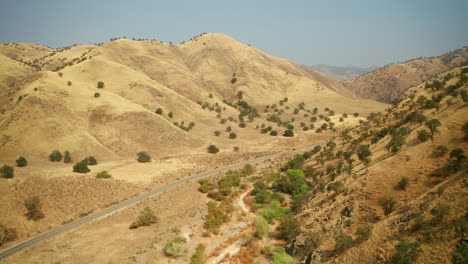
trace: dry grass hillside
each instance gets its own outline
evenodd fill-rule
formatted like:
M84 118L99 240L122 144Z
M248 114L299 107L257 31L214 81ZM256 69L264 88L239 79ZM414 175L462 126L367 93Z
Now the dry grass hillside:
M438 57L426 58L421 58L401 63L392 64L385 66L353 80L347 81L343 83L347 88L361 97L388 103L395 99L409 88L417 85L440 73L447 71L453 68L462 66L467 64L468 56L468 46L460 49L450 52Z
M313 71L300 67L289 61L268 55L252 47L240 43L223 34L204 34L188 42L178 45L164 44L157 41L143 40L116 39L99 46L83 45L54 50L36 45L20 44L1 44L0 53L35 68L36 72L24 72L30 77L2 89L1 101L9 103L2 105L0 120L0 149L3 159L9 156L26 155L43 159L54 149L66 149L77 155L87 155L93 153L102 159L112 159L118 156L134 156L136 152L144 150L157 157L204 148L209 144L215 143L234 146L235 141L227 139L227 135L220 137L213 136L214 131L225 131L228 126L241 128L233 129L239 139L246 141L269 137L260 132L271 112L265 109L281 104L276 110L283 120L275 127L281 135L289 124L298 127L309 121L312 108L333 110L330 115L357 112L363 114L384 109L385 105L371 100L358 100L341 84ZM301 103L300 116L295 118L293 111ZM17 66L14 71L17 76L25 70ZM159 108L163 111L160 115L154 112ZM288 102L278 102L286 97Z
M345 117L342 123L333 115L336 131L321 133L305 131L295 138L278 138L266 145L261 136L256 143L257 149L279 150L314 142L328 142L298 155L291 154L258 164L216 175L207 179L189 183L50 240L10 257L4 263L169 263L370 263L408 263L467 263L466 233L468 229L467 209L467 136L468 68L457 68L436 76L421 85L408 89L400 102L381 112L374 112L366 118ZM66 165L47 165L46 178L34 177L39 173L29 166L22 168L15 184L0 182L9 194L0 205L2 210L10 212L4 219L6 227L17 227L23 238L38 230L47 230L47 219L52 227L61 221L69 221L65 216L89 213L113 202L110 196L129 197L140 188L161 185L194 171L194 164L204 164L206 169L253 157L254 153L223 150L219 154L207 157L199 153L186 153L161 159L156 163L127 165L109 162L97 165L100 169L109 171L114 179L92 179L89 174L64 177L57 167L66 172ZM32 222L20 216L27 211L20 205L27 196L37 195L43 193L45 219ZM147 226L129 228L147 206L159 220ZM286 116L300 118L287 110L296 106L283 101L278 106ZM179 167L165 178L158 171ZM153 185L135 184L138 177ZM77 204L76 210L66 207L68 203ZM307 104L300 113L309 115ZM60 200L59 189L68 194ZM127 97L133 102L144 98ZM315 124L328 123L323 118ZM157 176L145 175L149 170ZM274 112L270 106L265 114ZM65 68L63 78L68 75Z

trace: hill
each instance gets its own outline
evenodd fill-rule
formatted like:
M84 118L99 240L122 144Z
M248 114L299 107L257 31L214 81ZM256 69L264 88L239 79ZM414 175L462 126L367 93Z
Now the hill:
M412 86L416 86L440 73L447 71L453 68L466 65L468 62L468 46L460 49L450 52L438 57L426 58L421 58L401 63L390 64L355 79L343 83L346 87L361 97L388 103L397 98L402 93Z
M372 71L377 69L379 67L366 67L344 66L336 66L324 64L319 64L311 66L303 66L324 74L332 78L337 81L341 82L350 80L355 79Z
M24 72L30 78L10 84L13 88L2 87L2 101L11 103L2 106L3 114L0 118L0 152L13 156L24 154L45 158L52 149L66 149L79 156L94 153L100 157L134 156L137 151L145 150L156 156L160 156L205 148L210 142L231 145L235 142L224 137L211 136L215 130L223 130L229 125L237 127L240 123L248 125L235 130L242 141L269 137L259 132L274 112L281 117L275 128L282 133L289 124L295 127L304 127L300 123L310 122L312 108L332 110L332 115L357 112L364 114L383 109L386 105L369 100L358 99L341 84L323 75L301 67L289 61L271 56L249 46L242 44L223 34L205 34L181 45L173 45L151 40L116 39L98 46L92 45L79 45L56 50L29 44L0 44L0 55L23 63L24 69L35 68L35 72ZM163 114L154 113L159 107ZM18 68L14 70L19 73L25 71ZM305 113L292 119L301 111ZM98 89L98 82L104 85Z

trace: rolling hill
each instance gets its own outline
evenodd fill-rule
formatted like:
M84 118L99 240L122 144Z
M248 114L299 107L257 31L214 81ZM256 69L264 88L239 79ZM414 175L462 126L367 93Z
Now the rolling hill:
M241 139L253 139L267 137L259 132L260 127L272 113L265 109L276 104L285 104L277 110L284 120L294 117L293 109L303 102L301 111L310 111L314 108L333 110L333 114L358 112L364 114L384 109L387 105L369 100L359 99L343 85L321 74L299 66L287 60L271 56L222 34L205 34L181 45L166 44L152 40L142 40L116 39L100 45L80 45L54 50L36 45L3 43L0 47L1 60L9 61L1 66L14 69L3 72L2 80L16 80L2 84L0 100L10 103L2 106L0 120L0 151L8 156L22 154L44 158L52 149L67 149L76 154L94 153L98 156L108 158L134 155L137 151L146 150L156 156L205 148L208 143L234 143L223 137L212 137L214 130L223 130L229 125L237 127L251 110L260 113L256 120L252 117L243 129L236 129ZM297 127L301 121L308 121L302 115L287 122ZM276 128L282 132L287 123L281 121ZM161 115L154 113L159 107L163 111ZM103 82L103 88L97 88L97 82ZM192 121L191 132L187 129Z
M435 76L440 73L447 71L453 68L466 65L468 62L468 46L445 54L438 57L426 58L421 58L401 63L390 64L355 79L343 83L346 87L361 97L389 103L394 99L398 98L398 96L409 88L417 85Z

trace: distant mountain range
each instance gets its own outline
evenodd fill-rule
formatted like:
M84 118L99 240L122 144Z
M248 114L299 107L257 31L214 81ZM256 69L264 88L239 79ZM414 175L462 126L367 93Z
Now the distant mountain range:
M335 66L324 64L318 64L310 66L305 65L303 66L319 72L327 75L337 81L345 81L352 80L379 68L379 67L375 66L367 67L345 66Z

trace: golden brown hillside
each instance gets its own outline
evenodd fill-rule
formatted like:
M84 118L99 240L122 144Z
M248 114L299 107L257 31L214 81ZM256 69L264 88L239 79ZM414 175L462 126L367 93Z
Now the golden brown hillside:
M423 58L412 60L402 63L391 64L350 81L347 81L343 83L347 88L363 98L373 99L379 101L389 103L394 99L398 98L398 96L412 86L416 86L432 77L456 67L466 65L468 60L468 47L463 48L450 52L438 57L427 58Z
M204 150L208 144L222 144L229 148L238 142L247 142L258 139L271 140L270 136L259 132L269 123L265 120L275 113L277 125L273 127L282 135L288 124L297 128L312 125L311 113L314 108L320 109L316 114L325 113L333 119L338 119L338 114L359 112L363 114L384 109L384 104L369 100L355 99L353 94L339 83L311 70L305 69L289 61L268 55L252 47L242 44L223 34L206 34L180 45L163 44L157 41L139 41L124 39L115 39L100 46L83 45L54 50L26 44L3 44L0 52L16 59L25 57L24 62L38 70L22 83L15 84L14 92L4 92L1 98L10 104L2 105L3 114L0 118L0 151L5 154L2 158L19 155L44 158L54 149L66 149L79 156L93 153L100 158L111 159L120 156L134 156L137 151L145 150L158 157L190 150ZM237 133L238 141L212 135L215 130L224 131L228 126L236 127L232 132ZM295 134L313 133L305 130ZM161 114L154 113L158 108L162 109Z

